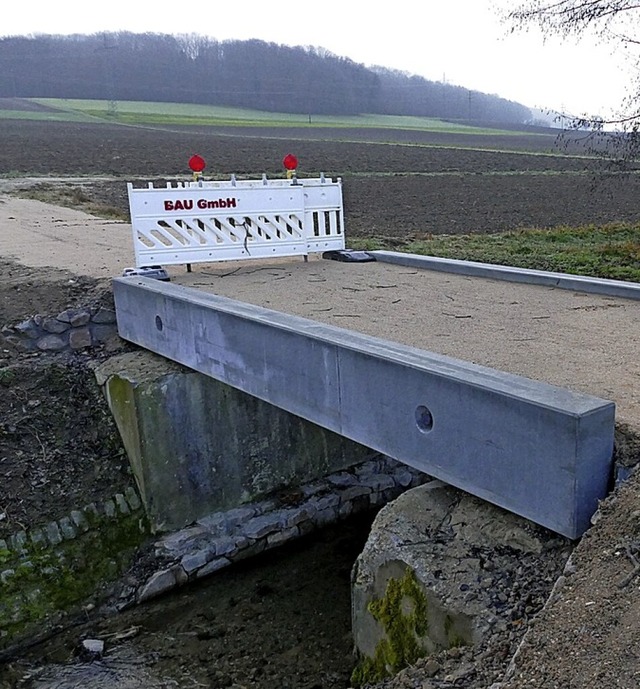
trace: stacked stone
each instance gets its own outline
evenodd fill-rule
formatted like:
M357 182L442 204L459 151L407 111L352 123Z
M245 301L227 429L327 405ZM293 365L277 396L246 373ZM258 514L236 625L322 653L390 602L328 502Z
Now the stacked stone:
M0 538L0 552L6 553L4 559L9 560L24 556L32 546L37 546L39 550L57 546L64 541L72 540L91 529L95 518L105 517L109 519L117 519L121 515L127 515L138 512L143 508L136 489L131 486L122 493L118 493L111 499L99 504L91 503L78 510L72 510L69 515L52 521L41 527L37 527L28 531L21 530L11 535L7 540ZM0 578L6 580L11 574L10 569L0 573Z
M117 336L116 315L114 310L103 307L84 307L73 309L67 309L55 316L36 315L12 326L5 325L0 332L8 343L24 351L54 351L70 350L77 351L114 340Z
M14 643L18 642L29 627L63 614L63 610L57 609L44 591L62 570L81 576L88 561L83 557L78 558L74 553L82 550L89 541L92 545L93 559L92 566L101 558L93 546L108 537L110 525L120 525L127 520L131 520L140 533L140 543L147 539L146 524L142 504L135 488L132 486L103 503L92 503L60 519L51 521L40 527L16 532L6 539L0 539L0 617L6 624L0 626L0 651L4 651ZM117 576L118 564L114 561L109 563L112 567L112 575Z
M379 456L347 471L342 471L274 498L206 516L187 528L164 536L156 542L156 562L163 565L139 588L137 599L143 601L157 596L185 583L207 576L240 560L248 558L356 514L380 507L395 498L407 489L425 483L429 477L388 457Z

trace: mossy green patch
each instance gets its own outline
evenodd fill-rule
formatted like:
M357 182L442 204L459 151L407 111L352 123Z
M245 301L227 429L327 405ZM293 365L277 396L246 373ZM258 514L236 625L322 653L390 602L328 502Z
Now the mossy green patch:
M16 371L8 367L0 369L0 386L10 386L16 380L17 376Z
M72 612L84 603L96 597L127 568L138 548L148 537L148 526L142 512L111 518L84 511L92 529L74 539L53 547L43 548L41 544L28 543L20 555L3 549L0 553L0 562L6 574L0 584L0 608L13 611L3 625L0 647L9 645L26 637L42 626L48 619Z
M4 548L0 548L0 567L2 567L11 560L11 552L8 550Z
M457 647L465 645L468 642L456 632L455 624L453 619L450 615L446 615L444 624L444 628L449 647Z
M385 637L377 645L373 658L366 657L361 660L352 674L351 681L354 686L361 686L365 684L379 681L414 663L426 653L419 640L426 635L429 629L428 616L428 601L412 569L408 568L401 579L390 578L383 598L369 602L368 610L385 631Z

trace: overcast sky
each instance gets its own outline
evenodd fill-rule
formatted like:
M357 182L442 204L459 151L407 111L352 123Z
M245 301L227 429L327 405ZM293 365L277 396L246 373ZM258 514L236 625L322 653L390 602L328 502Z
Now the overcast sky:
M620 105L631 77L622 53L587 36L580 41L555 39L544 42L539 32L509 34L509 26L502 23L497 9L516 6L516 0L396 0L382 4L358 0L320 0L314 3L277 0L241 0L237 2L206 0L170 3L142 0L111 0L96 3L71 0L29 0L12 4L10 12L3 12L0 35L63 34L120 31L206 35L219 40L255 38L280 44L320 46L365 65L379 65L497 95L534 107L562 110L572 115L597 114L607 116Z

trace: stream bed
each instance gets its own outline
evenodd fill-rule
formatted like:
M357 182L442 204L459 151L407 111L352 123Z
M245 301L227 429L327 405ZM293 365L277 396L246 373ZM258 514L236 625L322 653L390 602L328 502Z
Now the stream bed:
M24 652L21 656L0 666L0 689L145 689L205 687L213 689L346 689L354 664L350 612L350 576L352 565L364 546L374 515L369 514L326 528L310 536L219 572L200 583L106 618L92 620L89 612L87 622L66 630ZM89 659L77 650L85 639L104 641L104 651L100 658Z

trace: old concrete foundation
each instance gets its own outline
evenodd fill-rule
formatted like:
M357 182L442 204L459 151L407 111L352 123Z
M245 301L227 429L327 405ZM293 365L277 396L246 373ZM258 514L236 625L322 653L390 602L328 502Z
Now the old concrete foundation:
M180 529L207 515L259 500L279 489L295 490L297 486L359 463L373 454L371 450L218 381L148 352L136 352L113 357L97 369L96 375L104 390L124 443L153 532Z
M359 663L354 675L355 685L376 681L393 674L423 657L457 646L475 646L500 629L510 625L532 599L525 572L537 577L542 551L546 560L554 558L560 571L570 552L571 542L512 514L436 480L406 492L382 509L375 519L367 544L356 562L352 575L352 627Z

